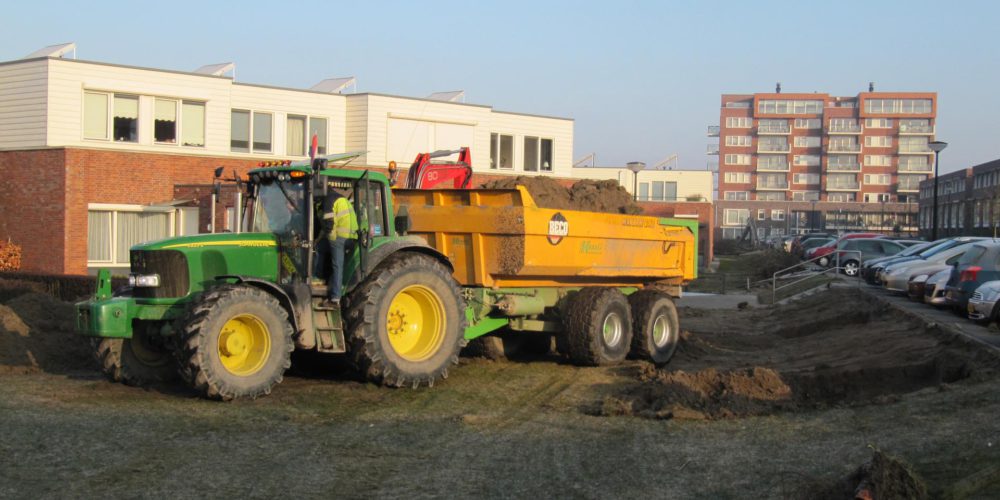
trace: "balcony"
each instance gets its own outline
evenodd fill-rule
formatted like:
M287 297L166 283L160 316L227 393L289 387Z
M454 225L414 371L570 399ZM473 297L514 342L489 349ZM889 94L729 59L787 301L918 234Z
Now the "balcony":
M720 134L720 126L708 126L707 129L707 136L710 137L718 137Z
M709 155L719 155L719 145L717 144L708 144L706 150L706 154Z
M773 124L758 125L757 130L758 135L791 135L791 127L786 121L783 125Z
M852 183L837 182L839 183L828 183L826 187L827 191L860 191L860 184L856 181Z
M857 172L861 171L861 163L828 163L826 170L832 172Z
M901 193L919 193L919 183L897 183L895 186L896 192Z
M762 163L758 161L757 170L760 171L766 171L785 172L789 171L789 165L786 160L786 162L772 162Z
M935 127L931 125L917 125L899 124L899 135L933 135L935 132Z
M930 148L924 145L919 146L905 145L900 144L898 152L900 154L932 154L933 152Z
M825 146L824 151L829 154L843 153L854 154L861 153L863 147L858 143L830 143Z
M898 172L903 173L903 172L920 173L926 174L932 172L933 167L930 163L919 165L907 165L901 163L898 168Z
M789 184L787 180L783 182L764 182L758 181L756 187L757 190L770 191L782 191L789 190Z
M863 127L859 124L844 124L832 125L827 130L828 135L857 135L863 133Z
M787 142L783 144L776 144L762 143L758 142L757 153L790 153L790 146Z

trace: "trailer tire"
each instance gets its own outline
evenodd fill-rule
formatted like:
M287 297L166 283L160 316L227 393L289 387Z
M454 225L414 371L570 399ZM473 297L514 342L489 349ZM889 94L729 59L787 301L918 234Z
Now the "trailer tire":
M294 347L291 325L287 313L275 297L260 289L241 285L223 285L207 291L192 306L177 328L177 354L182 376L188 384L204 397L217 400L252 399L269 394L274 386L282 381L284 373L290 366L290 354Z
M617 288L601 287L592 287L579 290L572 299L564 316L564 340L561 344L567 356L576 364L592 366L617 364L626 358L631 344L632 330L632 319L629 304L625 296Z
M635 358L650 360L657 364L665 364L671 359L677 348L679 340L679 321L676 307L672 299L668 294L655 290L640 290L629 296L628 300L631 308L633 319L633 329L632 346L630 355Z
M432 386L435 382L447 378L449 367L458 363L459 352L465 345L465 311L460 288L445 265L428 256L411 252L401 252L387 258L347 297L346 314L349 353L355 368L369 381L392 387L408 387Z
M135 331L132 338L106 338L92 339L94 354L103 374L111 381L141 387L159 383L170 382L178 378L177 365L171 352L161 343L152 342L144 328Z

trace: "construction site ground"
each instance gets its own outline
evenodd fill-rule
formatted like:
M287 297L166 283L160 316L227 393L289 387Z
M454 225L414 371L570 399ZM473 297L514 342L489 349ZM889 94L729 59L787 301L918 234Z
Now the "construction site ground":
M201 400L177 384L144 389L106 382L87 357L87 342L71 334L72 307L34 292L0 295L0 497L193 496L256 497L388 497L469 496L745 498L846 498L853 494L850 476L879 449L902 460L933 497L1000 498L1000 359L993 348L963 337L948 325L893 307L869 289L835 288L784 306L740 309L680 309L684 339L675 360L661 369L637 360L616 367L576 368L553 355L527 360L499 361L465 358L446 381L426 390L391 390L356 380L336 359L309 359L308 368L288 375L268 398L230 403ZM995 326L981 333L1000 336Z

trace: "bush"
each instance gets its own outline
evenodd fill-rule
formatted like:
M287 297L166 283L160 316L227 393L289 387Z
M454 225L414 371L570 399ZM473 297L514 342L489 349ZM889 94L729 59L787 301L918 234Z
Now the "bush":
M0 241L0 271L16 271L20 269L21 265L21 259L22 251L21 247L8 240L7 242Z

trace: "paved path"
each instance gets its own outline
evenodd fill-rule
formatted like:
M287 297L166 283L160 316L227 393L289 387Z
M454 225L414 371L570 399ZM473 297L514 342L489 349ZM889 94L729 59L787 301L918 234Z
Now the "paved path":
M753 294L715 294L691 292L685 292L680 299L675 302L678 307L689 307L701 309L736 309L740 303L746 302L749 307L759 307L758 297Z

